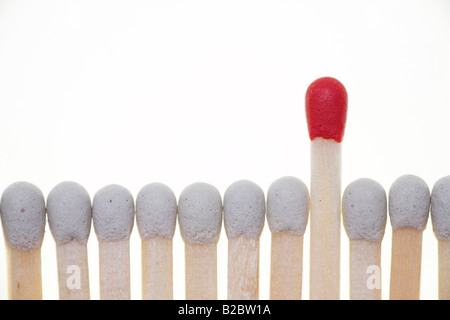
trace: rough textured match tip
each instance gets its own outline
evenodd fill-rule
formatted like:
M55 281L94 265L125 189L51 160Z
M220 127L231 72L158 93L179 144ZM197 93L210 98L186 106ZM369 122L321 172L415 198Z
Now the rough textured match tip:
M205 244L216 243L219 238L222 222L222 199L220 193L213 185L201 182L188 185L180 194L178 204L178 219L182 237L185 242L193 244Z
M152 183L143 187L139 192L136 199L136 222L142 240L155 237L161 237L169 239L172 239L174 235L176 225L177 201L174 192L167 186L161 183Z
M345 229L350 240L364 240L376 242L381 242L384 235L387 218L387 204L386 193L382 185L372 179L362 178L350 183L345 190L343 194L342 207L343 221Z
M266 208L265 205L265 198L263 190L256 183L246 180L240 180L230 185L225 192L224 197L224 224L227 236L230 239L242 236L246 238L250 238L259 239L264 225Z
M47 198L47 213L50 230L57 244L63 244L75 240L82 244L87 243L90 232L92 216L91 201L89 194L81 185L75 182L65 181L55 186L50 192Z
M134 202L132 194L125 188L119 185L112 184L104 187L98 191L94 196L92 207L93 222L95 231L99 241L115 241L129 239L134 223Z
M43 195L39 188L32 184L27 182L16 182L7 187L3 192L0 205L1 217L6 242L12 248L28 251L36 249L41 247L43 239L45 226L45 200Z
M430 192L426 182L419 177L412 175L404 175L397 179L392 185L389 192L389 214L391 223L393 230L403 228L422 230L425 229L429 215L431 198L430 197Z
M431 216L434 234L438 240L450 240L450 176L447 176L440 179L434 184L431 195Z
M347 102L348 100L346 88L336 79L329 77L324 77L318 79L311 83L306 92L305 101L307 123L310 139L313 140L318 137L326 139L333 139L337 142L341 142L343 138L344 134L347 116Z
M305 231L308 219L309 209L309 192L307 186L299 179L295 177L282 177L271 184L268 190L267 197L267 219L269 227L272 233L276 233L285 232L296 235L303 235Z

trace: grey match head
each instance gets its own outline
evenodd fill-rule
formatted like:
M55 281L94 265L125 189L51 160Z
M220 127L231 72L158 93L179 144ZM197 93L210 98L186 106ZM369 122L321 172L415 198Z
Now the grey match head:
M39 188L32 184L27 182L16 182L7 187L4 191L2 196L0 205L1 217L5 239L9 247L21 250L28 251L36 249L41 247L44 235L45 227L45 200L43 195Z
M345 229L350 240L364 240L376 242L381 242L383 238L385 230L387 218L387 204L386 193L382 185L372 179L362 178L350 183L345 190L343 194L342 207L343 221Z
M224 195L224 224L227 236L230 239L239 237L259 239L264 225L265 217L265 198L263 190L256 183L246 180L241 180L236 182L235 182L228 187Z
M176 225L177 201L174 192L167 186L161 183L152 183L143 187L139 192L136 199L136 220L141 239L146 239L156 237L162 237L172 239L174 235Z
M51 190L47 198L47 211L49 226L52 234L55 240L56 244L64 244L74 240L82 244L87 244L90 232L92 216L91 201L89 194L80 184L70 181L66 181L58 184Z
M450 176L447 176L440 179L434 184L431 195L431 217L434 231L435 235L438 240L450 240Z
M178 203L178 218L181 234L184 241L191 244L205 244L216 243L219 238L222 222L222 199L218 190L213 186L209 184L201 182L197 182L188 186L181 192Z
M413 175L404 175L397 179L392 185L389 192L389 215L393 230L402 228L422 230L425 229L429 215L430 201L430 191L425 181L418 177Z
M132 194L125 188L119 185L114 184L103 187L96 193L93 200L92 211L94 228L99 241L104 241L108 242L129 239L134 223L134 202Z
M267 195L267 219L269 227L272 233L286 232L295 235L304 235L308 219L309 209L309 192L307 187L299 178L286 176L274 181L269 187Z

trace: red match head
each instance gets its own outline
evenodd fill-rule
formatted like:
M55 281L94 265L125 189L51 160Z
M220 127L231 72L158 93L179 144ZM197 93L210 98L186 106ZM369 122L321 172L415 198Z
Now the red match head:
M316 80L308 87L305 100L306 110L306 115L310 139L313 140L317 137L321 137L325 139L333 139L337 142L341 142L343 137L345 128L347 111L347 93L345 87L336 79L329 77L324 77Z

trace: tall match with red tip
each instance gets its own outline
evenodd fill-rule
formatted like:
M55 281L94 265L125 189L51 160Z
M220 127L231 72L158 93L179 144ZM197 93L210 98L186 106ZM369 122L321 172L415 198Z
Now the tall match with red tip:
M316 79L308 88L305 97L306 112L309 134L311 141L311 148L310 227L311 238L310 243L310 300L338 300L340 296L340 223L341 193L341 144L345 129L347 110L347 93L345 88L338 80L328 77Z

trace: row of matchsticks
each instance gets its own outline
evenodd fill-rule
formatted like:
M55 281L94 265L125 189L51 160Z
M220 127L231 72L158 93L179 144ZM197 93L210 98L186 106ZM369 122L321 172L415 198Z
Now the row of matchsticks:
M312 213L312 198L306 185L296 177L283 177L272 183L266 193L256 184L248 180L237 181L228 187L223 196L214 186L206 183L194 183L183 189L178 199L169 187L161 183L151 183L142 188L135 198L125 187L113 184L100 189L91 200L87 191L77 183L68 181L60 183L51 190L46 201L40 189L29 182L16 182L4 190L0 203L1 217L8 254L9 299L42 299L41 261L40 252L47 220L57 249L58 278L60 299L90 299L87 253L87 243L92 223L99 242L100 299L130 299L130 237L135 221L142 241L142 299L173 299L173 261L172 242L177 221L185 244L186 300L204 300L217 299L217 244L223 224L228 240L228 300L253 300L259 298L259 239L266 220L271 232L270 299L283 300L302 299L303 238L308 222L316 220ZM324 225L340 224L341 209L345 230L350 240L350 299L381 300L381 244L385 230L388 213L393 228L390 291L390 299L419 299L422 237L431 210L434 231L439 243L439 299L450 299L450 176L437 181L431 192L423 179L413 175L400 176L392 185L387 198L384 188L376 181L366 178L357 180L348 185L336 203L327 203ZM330 280L339 274L339 232L321 228L321 233L311 227L311 269L320 268L321 278ZM339 299L339 281L316 283L312 272L309 284L311 299ZM328 252L317 252L317 236ZM328 256L319 262L313 255ZM317 202L323 204L324 197Z
M358 179L341 192L341 148L347 116L347 91L335 78L325 77L316 80L307 88L305 99L306 117L311 145L311 182L309 190L298 178L288 177L279 179L269 187L266 198L262 189L252 181L243 180L230 185L222 197L215 187L205 183L195 183L184 189L177 200L172 191L163 184L150 184L141 190L134 201L132 194L125 188L118 185L107 186L97 192L92 201L82 186L72 182L61 183L50 192L46 201L37 187L25 182L12 184L3 192L0 209L8 256L9 298L14 299L41 299L42 295L40 250L47 218L57 249L59 291L61 299L89 299L89 283L86 245L92 222L99 242L100 299L130 299L130 255L129 240L135 219L142 241L142 299L173 299L173 255L172 240L177 220L185 246L185 297L189 300L217 299L217 243L222 224L228 238L228 300L259 299L259 239L266 219L272 234L270 299L301 299L302 282L303 236L308 223L310 233L309 299L340 299L340 250L341 216L350 241L350 299L381 299L380 278L381 242L385 229L389 201L389 215L393 230L390 287L390 299L419 299L422 240L422 233L431 211L434 232L438 240L439 270L439 299L450 299L450 177L443 178L436 183L431 192L422 179L413 175L402 176L390 187L388 200L383 186L370 179Z

